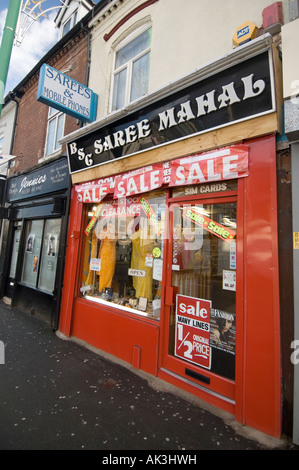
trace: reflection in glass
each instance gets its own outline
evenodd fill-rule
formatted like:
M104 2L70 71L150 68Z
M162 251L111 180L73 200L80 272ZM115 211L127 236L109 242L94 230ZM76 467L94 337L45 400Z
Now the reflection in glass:
M209 324L210 333L209 342L212 349L211 371L234 380L235 352L236 289L236 203L217 204L176 206L173 210L173 242L172 265L172 285L177 287L178 293L196 299L203 299L211 302L211 316ZM170 353L174 355L175 333L175 312L172 312L170 320Z

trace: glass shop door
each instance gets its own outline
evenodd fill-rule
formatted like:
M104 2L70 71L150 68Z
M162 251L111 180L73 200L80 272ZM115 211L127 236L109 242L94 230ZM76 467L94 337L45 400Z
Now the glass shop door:
M178 376L210 389L230 399L234 399L236 335L236 285L237 225L237 204L235 198L226 198L198 200L185 203L180 202L170 206L170 238L168 258L168 276L166 283L166 330L164 349L163 368Z

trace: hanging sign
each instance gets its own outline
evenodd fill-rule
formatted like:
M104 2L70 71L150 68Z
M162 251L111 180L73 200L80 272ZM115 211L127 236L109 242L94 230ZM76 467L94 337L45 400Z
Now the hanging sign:
M201 212L198 207L186 207L183 212L183 218L191 221L221 239L229 243L235 238L236 232L221 224L209 218Z
M248 176L248 145L237 145L215 151L193 156L164 163L159 163L155 164L115 176L107 179L90 182L74 186L79 201L85 203L98 203L102 201L106 195L113 194L114 199L119 199L145 193L164 186L191 186L203 182L220 181L226 179L236 179L242 177Z
M175 160L171 162L171 170L169 186L180 186L191 185L215 181L219 181L238 178L248 176L248 145L238 145L210 152Z
M100 203L111 191L111 187L110 183L95 184L91 183L88 183L75 186L75 188L79 202L90 203Z
M211 301L186 296L178 294L176 301L176 327L175 350L175 355L190 362L194 363L205 368L210 369L211 365L210 330Z
M163 163L157 164L146 167L118 176L115 180L114 198L119 198L139 194L146 192L151 191L158 188L162 186L163 182Z
M71 137L67 144L70 172L74 173L112 161L119 158L126 157L200 134L275 111L274 86L270 51L266 51L206 78L164 97L149 105L145 106L83 136L77 138ZM211 168L207 169L209 174L217 171ZM257 129L256 136L261 132Z
M37 100L47 105L72 116L84 122L91 122L96 119L97 103L97 95L90 89L50 66L44 63L40 70L40 74L38 88Z
M124 197L128 197L140 194L157 189L164 184L168 184L170 180L170 162L159 163L108 178L85 183L75 186L75 188L79 202L88 203L99 203L107 194L113 194L115 199L120 199Z

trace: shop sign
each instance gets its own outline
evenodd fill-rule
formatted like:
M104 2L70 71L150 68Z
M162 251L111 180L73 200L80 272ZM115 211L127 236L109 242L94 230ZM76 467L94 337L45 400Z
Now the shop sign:
M145 167L117 177L115 181L114 197L117 198L125 197L142 193L154 190L161 187L163 183L163 164L156 164L152 166Z
M140 194L157 189L170 181L170 162L159 163L121 174L107 179L85 183L75 186L79 202L87 203L92 202L98 203L102 201L107 194L113 194L115 199L120 199Z
M116 176L107 180L90 182L75 186L77 196L79 201L85 203L100 203L106 195L113 194L114 199L121 199L125 197L133 197L136 195L145 193L161 187L189 186L204 182L206 183L228 179L237 179L243 177L248 176L248 145L237 145L215 151L205 153L171 161L164 163L159 163L142 168Z
M191 185L214 181L219 181L238 178L248 176L248 147L244 145L225 148L215 151L189 157L172 161L171 164L170 186L180 186Z
M45 104L85 122L91 122L96 119L97 103L97 95L90 89L50 66L44 63L40 70L37 100Z
M204 229L226 242L231 243L236 236L236 232L221 224L209 218L201 212L199 208L195 207L185 208L183 212L183 217L184 219L192 221L195 225L199 226Z
M32 197L67 189L69 184L69 170L66 158L63 158L27 174L11 178L7 180L7 202L11 202Z
M210 329L211 301L191 297L178 294L176 300L176 327L175 350L175 355L181 358L210 370L211 364Z
M200 134L275 111L274 86L270 51L259 54L239 64L229 67L215 75L202 80L177 92L122 118L85 136L69 141L67 146L70 170L72 174L116 159L125 157ZM210 167L209 172L216 173L216 169Z

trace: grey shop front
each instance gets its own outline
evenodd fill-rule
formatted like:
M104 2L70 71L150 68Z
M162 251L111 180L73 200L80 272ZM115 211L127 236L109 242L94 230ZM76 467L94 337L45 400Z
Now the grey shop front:
M62 281L66 231L67 231L67 209L70 177L66 158L64 157L34 169L30 172L13 177L7 180L6 193L6 219L3 226L2 252L0 262L2 267L1 296L4 302L39 317L56 329L59 319L60 294Z

